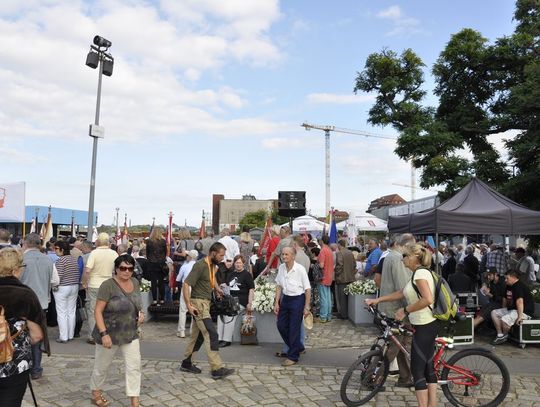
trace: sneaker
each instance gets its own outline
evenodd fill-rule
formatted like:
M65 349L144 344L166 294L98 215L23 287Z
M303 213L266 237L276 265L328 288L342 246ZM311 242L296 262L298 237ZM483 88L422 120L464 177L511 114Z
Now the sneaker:
M58 337L55 341L58 343L64 344L68 342L67 340L63 340L59 338Z
M232 343L227 341L221 341L223 342L219 344L220 349L221 348L231 346Z
M201 373L201 369L192 364L185 364L183 362L179 368L180 371L196 374L200 374Z
M87 343L91 345L95 345L95 341L92 339L87 339L86 343Z
M178 331L176 334L177 337L181 338L185 338L185 332L183 331Z
M503 343L507 342L508 338L508 334L504 334L504 335L499 337L499 336L494 340L493 340L492 344L495 345L503 344Z
M215 380L221 379L233 374L236 371L234 370L235 369L222 367L220 368L211 372L211 377Z

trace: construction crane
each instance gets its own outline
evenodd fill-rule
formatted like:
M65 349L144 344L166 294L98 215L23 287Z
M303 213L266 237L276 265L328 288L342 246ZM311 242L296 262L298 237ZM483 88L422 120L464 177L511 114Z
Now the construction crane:
M312 129L321 130L325 132L325 153L326 175L326 201L325 206L326 210L326 214L328 214L330 210L330 133L331 131L340 133L351 134L375 138L392 140L396 141L395 137L388 136L357 130L344 128L328 125L319 125L307 123L304 123L300 126L304 127L308 131ZM414 169L411 164L411 197L414 199L415 180Z

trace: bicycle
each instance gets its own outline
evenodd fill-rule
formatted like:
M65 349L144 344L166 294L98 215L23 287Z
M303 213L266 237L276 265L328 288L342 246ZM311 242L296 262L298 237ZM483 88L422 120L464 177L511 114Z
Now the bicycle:
M453 328L456 320L450 321L449 337L441 337L436 339L436 351L434 357L435 372L444 395L453 406L467 406L490 407L498 406L506 397L510 387L510 376L508 370L503 361L489 350L482 348L470 348L459 351L446 360L447 350L453 348ZM389 345L393 343L405 354L410 362L410 354L396 337L402 335L412 336L414 332L413 328L386 316L370 305L367 309L379 319L381 332L369 351L359 356L346 373L342 380L340 391L342 401L348 406L360 406L372 399L378 392L382 390L389 372L389 361L386 356Z

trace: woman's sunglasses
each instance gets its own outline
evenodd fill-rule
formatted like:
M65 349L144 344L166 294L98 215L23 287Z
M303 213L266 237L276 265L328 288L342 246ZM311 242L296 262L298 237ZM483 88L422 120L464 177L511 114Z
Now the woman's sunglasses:
M120 266L119 265L118 270L123 271L128 271L133 272L134 270L134 266Z

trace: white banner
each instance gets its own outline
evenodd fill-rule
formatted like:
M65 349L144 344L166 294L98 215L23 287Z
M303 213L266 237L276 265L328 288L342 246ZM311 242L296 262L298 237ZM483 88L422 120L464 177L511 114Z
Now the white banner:
M8 223L9 222L24 222L25 216L25 182L14 183L0 184L0 222Z

